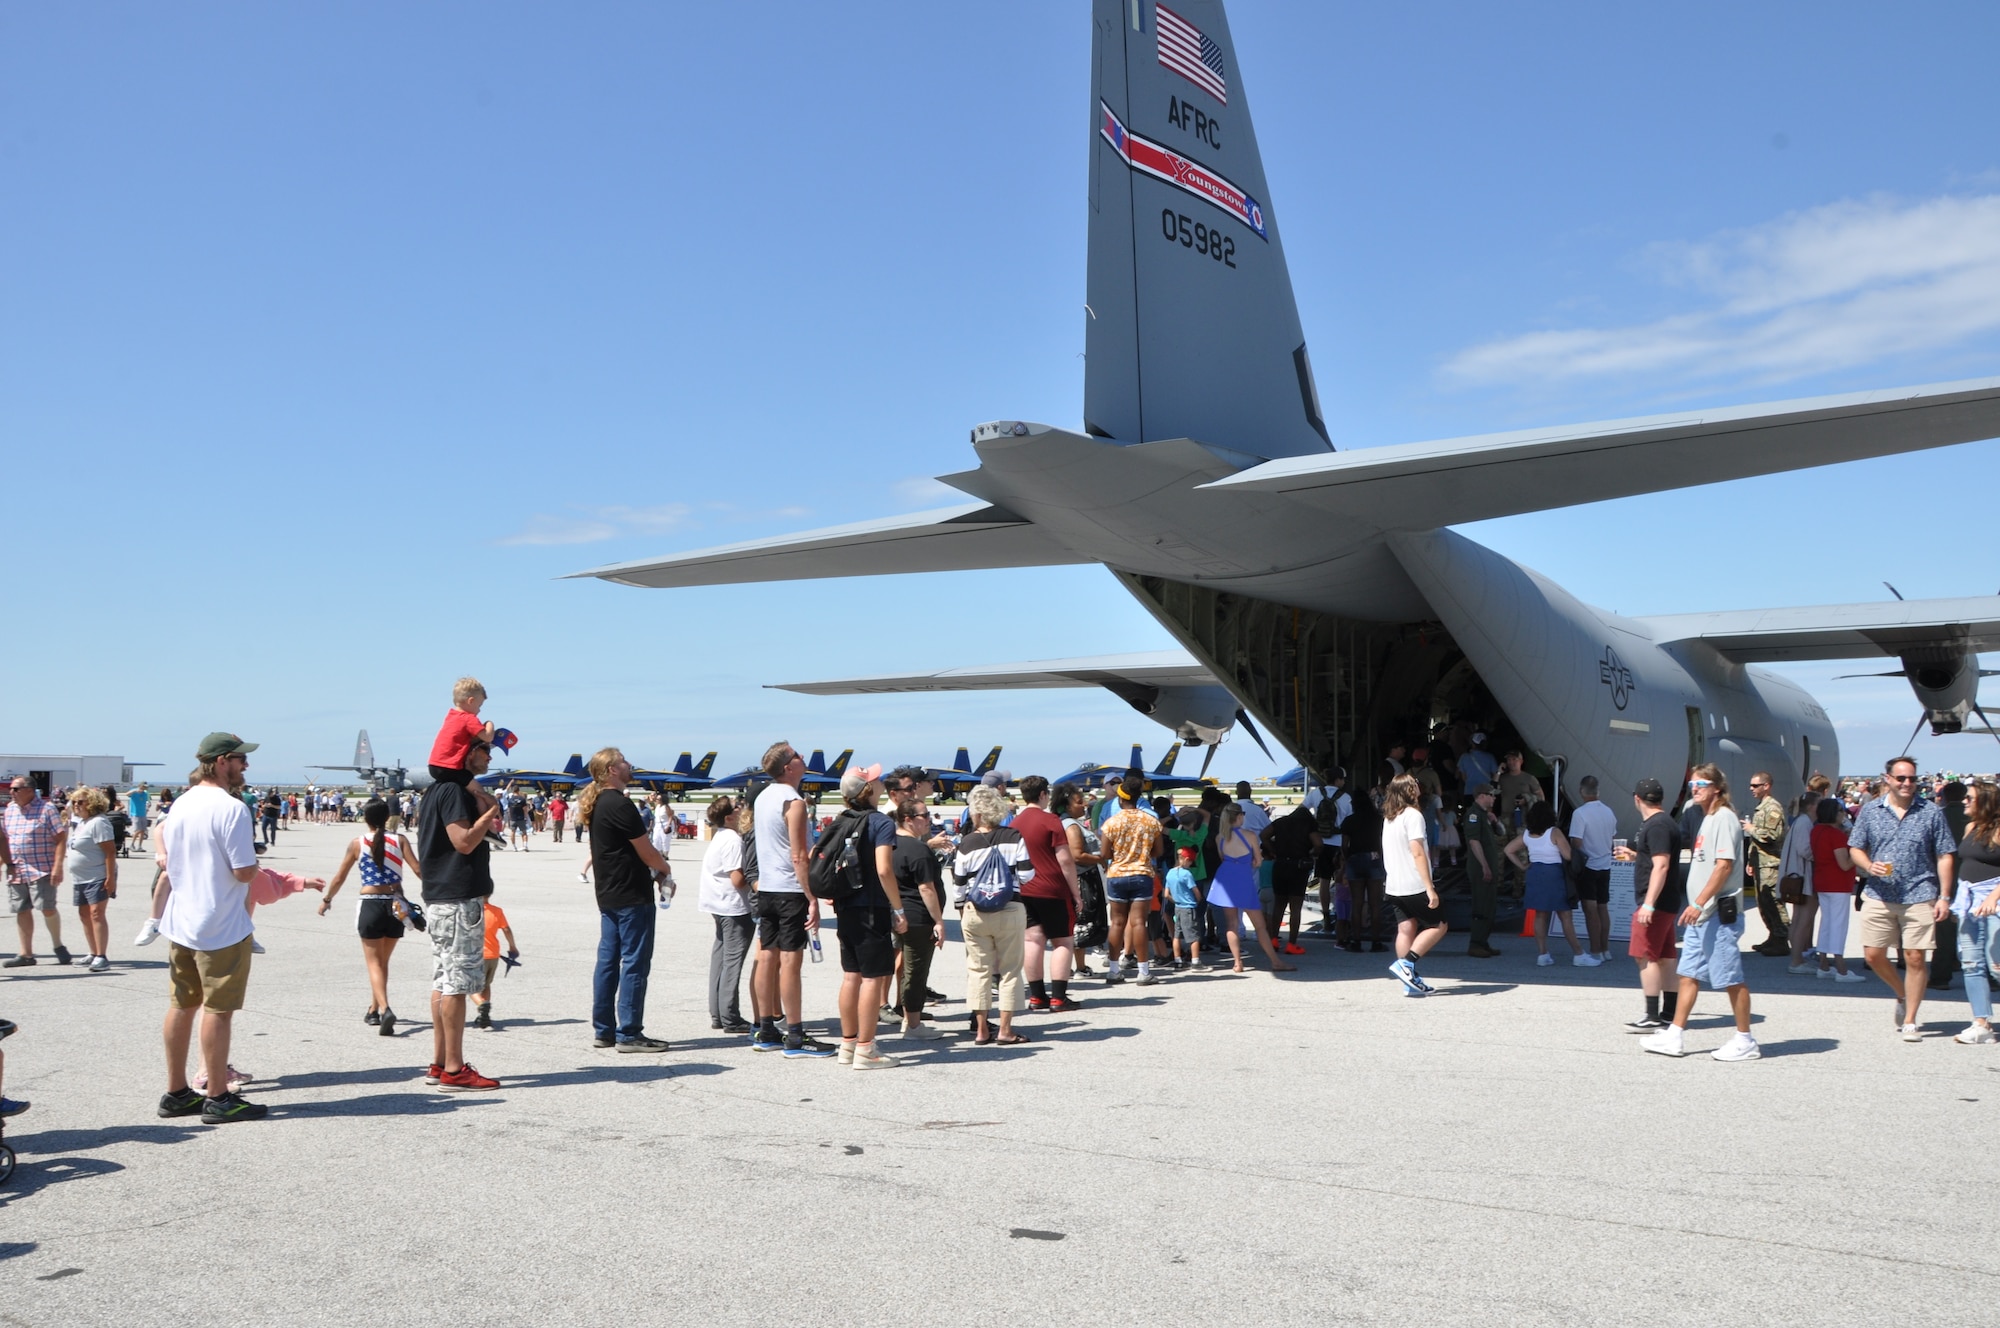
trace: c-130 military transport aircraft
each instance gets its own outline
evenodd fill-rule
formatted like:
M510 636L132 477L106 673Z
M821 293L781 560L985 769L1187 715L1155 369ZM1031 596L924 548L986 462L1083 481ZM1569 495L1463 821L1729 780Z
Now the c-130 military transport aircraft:
M940 478L978 501L944 509L578 573L644 588L1102 562L1186 650L791 686L818 693L1103 685L1189 742L1217 742L1232 724L1251 718L1311 770L1371 766L1391 742L1450 717L1507 721L1571 791L1585 773L1620 791L1712 759L1740 789L1754 769L1773 772L1778 797L1792 798L1812 771L1839 772L1834 726L1810 694L1758 662L1893 656L1936 732L1958 732L1978 709L1978 651L2000 648L2000 596L1629 618L1586 605L1546 578L1447 529L1446 525L2000 436L2000 378L1336 452L1322 417L1271 200L1221 0L1094 0L1083 432L1008 419L971 430L978 468ZM1629 801L1605 799L1629 823Z

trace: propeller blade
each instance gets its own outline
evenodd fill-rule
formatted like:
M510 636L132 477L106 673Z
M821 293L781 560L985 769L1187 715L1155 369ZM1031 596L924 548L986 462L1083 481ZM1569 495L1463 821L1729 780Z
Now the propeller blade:
M1219 743L1208 745L1203 759L1198 778L1206 778L1210 764L1219 747Z
M1905 597L1891 584L1884 580L1882 583L1898 601L1902 601Z
M1927 722L1929 717L1928 712L1920 712L1920 716L1916 726L1913 730L1902 751L1902 756L1907 756L1910 747Z
M1235 712L1235 719L1253 739L1268 760L1275 760L1256 726L1243 708L1239 707Z
M1883 677L1906 677L1904 671L1900 670L1872 673L1864 673L1845 675L1835 675L1834 680Z
M1996 737L1996 741L2000 741L2000 729L1996 729L1991 718L1986 713L1980 705L1975 701L1972 707L1974 713L1978 715L1986 726L1986 731Z

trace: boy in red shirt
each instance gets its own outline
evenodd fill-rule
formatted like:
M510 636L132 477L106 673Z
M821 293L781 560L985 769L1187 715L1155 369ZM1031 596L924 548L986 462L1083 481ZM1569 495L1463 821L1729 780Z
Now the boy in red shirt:
M465 785L470 778L464 771L466 754L475 741L492 744L496 726L490 721L481 722L477 716L487 697L486 691L476 678L462 677L453 685L453 709L447 712L429 756L429 772L433 778Z

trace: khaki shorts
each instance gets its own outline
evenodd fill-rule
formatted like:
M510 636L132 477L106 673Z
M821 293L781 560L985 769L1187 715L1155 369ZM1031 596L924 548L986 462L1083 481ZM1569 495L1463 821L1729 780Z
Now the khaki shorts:
M425 910L434 963L434 991L445 996L470 996L482 990L485 984L483 963L484 933L482 899L425 904Z
M55 883L50 877L45 876L29 881L14 880L10 875L8 886L10 912L19 913L37 910L48 912L55 910Z
M1914 951L1929 950L1935 946L1934 901L1904 904L1892 904L1864 896L1858 924L1859 941L1863 947L1892 948Z
M252 956L252 937L247 936L233 946L213 951L196 951L169 941L169 967L171 982L171 1006L176 1009L189 1009L199 1006L216 1012L232 1012L243 1008Z

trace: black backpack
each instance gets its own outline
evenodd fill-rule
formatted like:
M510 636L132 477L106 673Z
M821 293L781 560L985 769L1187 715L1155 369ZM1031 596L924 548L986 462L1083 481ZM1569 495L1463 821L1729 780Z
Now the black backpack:
M809 858L809 885L814 896L831 904L858 896L864 888L856 838L866 821L867 813L850 809L842 811L818 838Z

